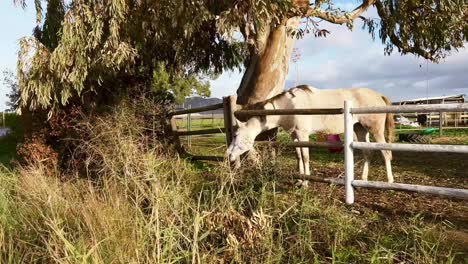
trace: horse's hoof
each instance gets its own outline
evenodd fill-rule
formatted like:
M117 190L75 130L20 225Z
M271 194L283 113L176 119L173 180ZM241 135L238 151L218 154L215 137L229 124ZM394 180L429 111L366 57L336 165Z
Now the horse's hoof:
M309 181L307 180L302 180L300 179L296 181L295 186L299 188L305 188L309 186Z

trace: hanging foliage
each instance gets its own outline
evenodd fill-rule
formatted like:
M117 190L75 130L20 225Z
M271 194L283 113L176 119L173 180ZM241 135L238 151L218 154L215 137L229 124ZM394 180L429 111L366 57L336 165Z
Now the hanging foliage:
M463 0L361 0L353 11L343 11L337 1L327 0L312 1L296 0L292 1L270 0L240 0L232 1L196 0L192 1L176 0L147 1L143 0L74 0L70 1L56 0L43 1L35 0L38 26L33 37L24 38L21 42L18 64L18 74L21 91L21 105L30 109L52 109L66 104L73 98L81 98L84 93L118 93L130 86L148 87L159 92L164 89L179 99L193 92L209 95L207 84L198 82L201 76L215 76L228 69L232 70L249 64L251 58L262 50L262 45L267 45L264 32L271 31L293 16L302 16L308 26L290 29L290 33L299 37L310 32L317 36L325 36L329 33L324 22L347 25L351 30L355 18L362 18L372 35L376 32L386 46L385 53L389 54L395 49L404 54L412 53L437 62L452 51L462 47L467 40L468 24L467 6ZM365 11L373 7L377 8L379 18L371 19L362 17ZM165 85L159 84L160 80L156 79L163 71L167 73ZM14 0L18 5L25 6L25 0ZM45 16L42 5L47 5Z

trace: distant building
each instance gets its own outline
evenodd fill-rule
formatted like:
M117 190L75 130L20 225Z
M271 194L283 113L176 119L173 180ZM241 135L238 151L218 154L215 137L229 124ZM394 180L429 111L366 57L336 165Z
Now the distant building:
M393 105L404 105L425 104L440 104L461 103L465 103L464 93L460 95L452 95L446 96L432 97L420 98L405 100L398 102L394 102Z
M464 93L459 95L453 95L434 97L419 98L406 100L401 101L392 103L394 105L407 105L430 104L446 104L461 103L465 103L465 97ZM427 122L430 126L434 121L439 124L439 113L417 113L413 114L405 114L404 116L411 119L412 122L414 120L421 125L426 125ZM457 127L459 125L464 124L466 125L468 121L468 115L465 113L444 113L442 122L446 125L453 124Z

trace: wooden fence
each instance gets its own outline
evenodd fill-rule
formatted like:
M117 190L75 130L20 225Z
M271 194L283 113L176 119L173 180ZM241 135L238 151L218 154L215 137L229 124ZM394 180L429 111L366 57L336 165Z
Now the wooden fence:
M440 145L418 144L390 144L363 142L354 142L353 114L397 113L464 112L468 111L468 104L411 105L352 108L352 102L348 101L344 101L344 108L322 109L285 109L263 110L237 110L236 97L231 96L223 98L223 104L214 105L210 106L179 111L173 114L176 115L213 110L223 108L224 112L224 129L210 129L195 131L178 131L174 119L171 120L174 136L221 133L224 132L226 136L226 145L231 143L233 130L236 125L236 117L240 117L276 115L344 115L344 124L345 130L344 143L312 142L296 142L281 144L292 147L325 147L325 148L342 146L344 149L345 160L344 164L345 170L345 179L331 178L323 178L312 176L302 176L302 178L314 181L331 183L345 186L345 200L347 204L354 204L354 188L365 188L414 192L438 195L463 199L468 199L468 190L450 188L409 184L354 180L354 150L356 149L425 152L468 153L468 146L460 145ZM223 160L223 157L205 156L190 156L194 159L205 160ZM281 143L273 142L271 144L279 145Z
M185 151L180 142L180 136L205 135L223 133L226 135L226 143L228 146L231 142L232 136L232 129L235 124L234 122L235 120L233 116L231 118L231 113L234 113L236 105L235 102L235 98L229 97L223 97L223 103L216 104L197 108L193 108L176 111L172 113L170 122L173 136L177 148L180 154L193 160L222 161L224 160L224 157L218 156L208 156L193 155ZM190 130L191 126L187 125L187 130L179 130L177 126L176 117L182 115L188 115L188 120L190 120L190 114L203 112L216 110L218 109L223 109L224 127L222 128L216 128L197 130Z

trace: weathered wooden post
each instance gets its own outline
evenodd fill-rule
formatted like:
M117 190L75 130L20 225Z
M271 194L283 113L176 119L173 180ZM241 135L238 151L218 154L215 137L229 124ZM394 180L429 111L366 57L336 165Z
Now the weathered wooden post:
M232 137L234 128L237 124L237 120L234 115L235 111L237 110L236 97L237 96L229 96L227 97L223 97L223 106L224 122L226 138L226 144L229 146L232 141Z
M233 138L234 128L237 124L237 120L234 114L236 110L237 112L236 96L231 96L227 97L223 97L223 106L224 122L226 139L226 143L228 147L231 143ZM236 168L240 166L240 158L238 158L235 162L235 166Z
M432 127L432 112L428 114L429 120L428 125L429 123L429 127Z
M229 96L229 100L230 114L231 115L230 119L231 125L230 123L231 131L231 137L234 132L234 129L237 125L237 120L235 116L235 112L237 111L237 105L236 100L237 102L237 96Z
M442 137L443 133L443 124L444 120L443 115L444 114L441 110L439 113L439 137Z
M192 126L191 113L188 113L187 116L187 131L191 131ZM190 136L187 136L187 142L189 147L191 147L191 142L192 136L188 135ZM190 110L191 109L191 105L192 104L188 105L188 109Z
M442 137L443 133L443 126L445 122L445 112L441 111L439 113L439 137ZM445 104L445 100L443 98L442 100L442 104Z
M229 146L232 140L231 127L231 115L230 111L231 111L230 105L230 101L229 97L223 97L223 114L225 131L226 141L226 145Z
M352 101L344 101L344 116L345 140L344 144L345 164L345 200L346 204L354 204L354 192L353 188L352 183L354 179L354 155L352 147L352 143L354 139L353 118L352 113L350 112L352 105Z
M177 128L177 124L176 120L174 116L171 116L170 122L171 128L172 138L174 145L175 143L176 150L180 155L184 155L186 154L185 151L180 142L180 138L179 137Z

